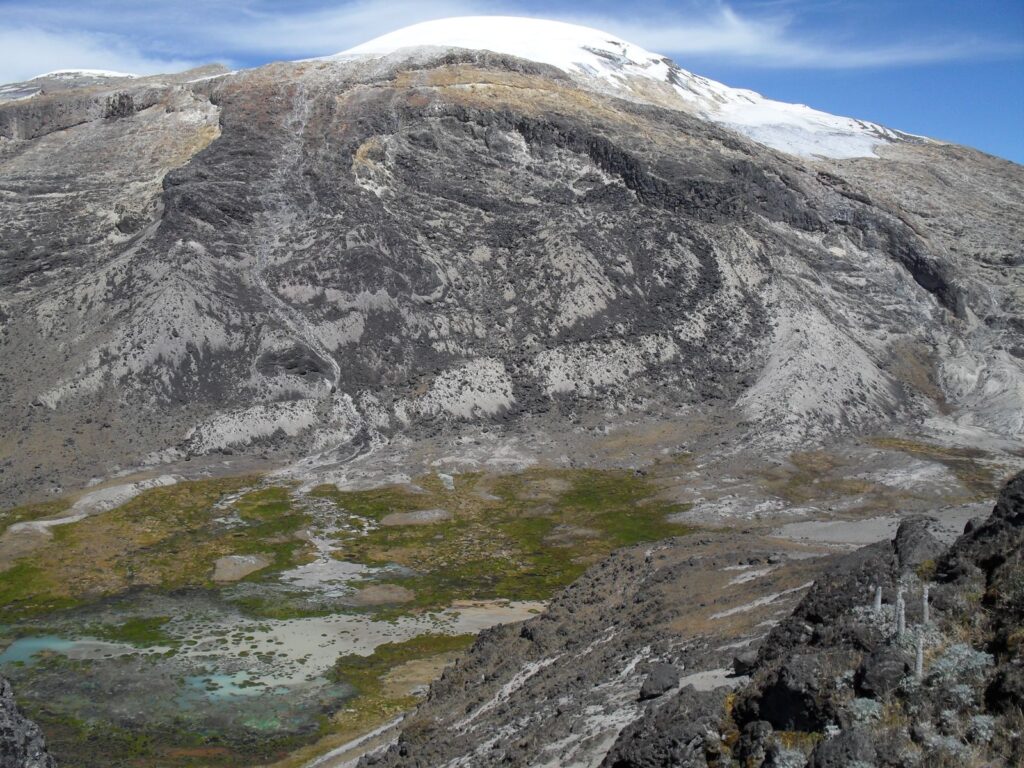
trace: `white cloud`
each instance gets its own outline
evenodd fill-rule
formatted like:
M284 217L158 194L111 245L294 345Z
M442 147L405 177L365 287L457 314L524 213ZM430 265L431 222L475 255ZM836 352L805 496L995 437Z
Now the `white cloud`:
M29 28L0 28L0 83L16 82L58 69L77 68L101 69L138 74L180 71L196 65L191 60L171 57L152 57L141 52L117 36L82 32L71 33Z

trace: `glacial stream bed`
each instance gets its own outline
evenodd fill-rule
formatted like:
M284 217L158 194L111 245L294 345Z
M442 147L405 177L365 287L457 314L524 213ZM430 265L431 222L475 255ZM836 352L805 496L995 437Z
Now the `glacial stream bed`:
M682 507L661 498L656 483L627 471L535 469L512 475L423 476L405 484L355 492L324 485L306 490L254 476L170 483L146 489L119 506L86 515L55 502L0 514L0 673L12 680L21 706L40 723L61 766L295 765L394 718L414 705L432 679L487 626L530 618L554 591L575 579L586 567L619 546L688 533L692 528L669 520Z

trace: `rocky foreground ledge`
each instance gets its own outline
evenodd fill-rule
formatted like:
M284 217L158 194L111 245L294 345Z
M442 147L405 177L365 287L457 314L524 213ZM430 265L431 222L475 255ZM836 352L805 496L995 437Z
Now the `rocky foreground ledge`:
M56 768L56 762L47 751L45 741L39 727L33 722L24 717L16 705L12 689L7 680L0 678L0 768Z
M361 766L523 765L601 765L605 768L649 768L673 766L832 768L855 766L995 766L1024 764L1024 560L1024 471L1007 483L989 519L974 520L950 547L935 537L931 518L906 519L895 537L832 560L792 611L755 646L733 652L733 671L707 668L744 643L723 643L723 634L705 631L713 622L745 616L752 603L722 610L704 582L709 562L719 571L731 571L729 542L693 542L701 551L685 559L652 551L619 554L594 569L556 600L546 614L519 627L503 627L483 634L467 657L446 672L395 743L382 752L364 757ZM804 565L796 552L776 556L775 578L797 580ZM665 639L669 629L702 625L680 644ZM784 580L770 598L777 602L786 590ZM758 569L767 561L746 549ZM752 628L732 624L725 631L749 632Z
M948 549L930 534L928 518L906 520L894 540L863 548L842 559L814 585L789 619L775 627L750 663L751 683L729 698L687 690L661 707L653 707L623 731L603 765L616 767L729 765L802 767L950 765L1024 765L1024 665L1020 654L1024 645L1024 476L1023 472L1007 483L990 518L971 522L964 534Z

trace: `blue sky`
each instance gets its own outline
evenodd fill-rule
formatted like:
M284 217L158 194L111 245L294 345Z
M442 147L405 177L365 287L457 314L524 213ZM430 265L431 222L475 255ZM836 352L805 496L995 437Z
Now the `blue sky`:
M606 2L537 2L533 0L381 0L272 2L268 0L162 0L158 3L117 0L0 0L0 82L15 81L58 68L99 68L142 73L169 71L216 60L237 67L334 53L406 24L453 15L494 14L542 16L598 27L651 50L669 55L685 68L732 85L757 90L770 97L878 122L898 129L962 143L1024 163L1024 0L775 0Z

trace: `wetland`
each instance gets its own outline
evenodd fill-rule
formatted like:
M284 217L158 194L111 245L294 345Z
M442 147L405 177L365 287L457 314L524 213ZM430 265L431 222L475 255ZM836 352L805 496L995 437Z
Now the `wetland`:
M72 504L59 501L0 513L0 672L13 681L24 709L43 726L61 766L294 765L385 723L413 706L429 684L487 626L524 619L540 611L550 596L617 547L689 533L692 527L669 520L686 506L663 498L656 483L630 470L532 469L513 474L422 475L405 484L355 491L324 485L307 488L258 475L174 482L147 488L119 506L88 515L71 514Z

